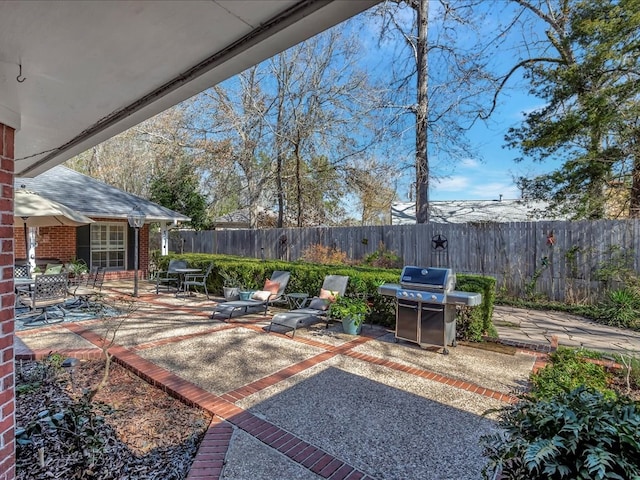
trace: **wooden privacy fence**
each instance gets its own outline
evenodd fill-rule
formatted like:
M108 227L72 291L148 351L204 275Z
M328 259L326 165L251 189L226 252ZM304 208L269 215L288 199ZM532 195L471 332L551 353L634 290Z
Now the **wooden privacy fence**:
M319 244L341 250L352 260L362 259L378 250L380 245L402 257L405 264L424 266L447 266L460 273L471 273L494 276L499 288L518 296L542 295L553 300L575 302L595 300L611 284L610 280L623 270L640 271L636 253L640 251L640 220L599 220L595 221L553 221L505 223L429 224L389 226L290 228L257 230L171 231L169 246L172 252L218 253L258 258L292 261L300 259L306 249L315 244Z

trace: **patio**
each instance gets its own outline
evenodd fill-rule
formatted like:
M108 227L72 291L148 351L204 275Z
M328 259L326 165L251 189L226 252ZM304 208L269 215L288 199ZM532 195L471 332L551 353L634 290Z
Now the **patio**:
M361 336L344 335L337 325L325 331L324 324L298 330L294 340L277 333L265 333L269 318L260 313L234 318L230 324L208 318L215 303L200 295L184 299L169 293L155 294L155 285L142 281L138 309L119 329L113 354L147 379L216 414L188 478L269 479L355 478L404 479L479 479L483 462L477 438L495 428L494 415L482 415L513 400L512 393L524 387L537 355L512 349L505 354L460 345L447 356L405 343L395 343L393 333L382 328L366 326ZM59 324L17 333L16 358L44 355L56 349L81 358L98 357L101 327L100 321L82 321ZM105 284L107 294L131 293L131 282Z

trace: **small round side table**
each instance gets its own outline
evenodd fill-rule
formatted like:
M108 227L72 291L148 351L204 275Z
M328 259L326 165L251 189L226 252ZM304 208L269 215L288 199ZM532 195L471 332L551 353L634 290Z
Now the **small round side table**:
M285 295L289 303L290 309L294 309L301 308L304 304L309 295L306 293L290 293Z

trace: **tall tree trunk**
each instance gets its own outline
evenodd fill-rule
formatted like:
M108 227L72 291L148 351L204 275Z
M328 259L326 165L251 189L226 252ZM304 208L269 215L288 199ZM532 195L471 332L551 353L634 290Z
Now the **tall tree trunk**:
M302 160L300 157L300 139L298 134L294 147L295 168L296 182L296 191L297 213L297 226L302 228L303 222L303 217L302 208L303 210L302 191L301 164Z
M428 54L427 45L429 0L414 0L413 7L416 11L418 31L418 36L416 40L417 82L416 127L416 217L417 223L427 223L429 219L429 165L427 147L427 130L429 101L428 94Z
M284 192L282 179L283 171L283 158L284 154L283 143L283 121L284 95L283 87L279 87L278 96L278 105L276 131L276 186L276 190L278 209L277 228L283 228L284 224Z
M635 130L631 142L631 154L633 159L632 182L630 195L629 214L629 218L640 218L640 128Z

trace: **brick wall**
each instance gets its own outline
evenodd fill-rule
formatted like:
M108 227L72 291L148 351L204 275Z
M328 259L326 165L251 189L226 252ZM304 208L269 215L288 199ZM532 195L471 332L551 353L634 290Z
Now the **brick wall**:
M37 241L36 254L36 259L57 259L63 263L68 262L76 258L76 232L75 227L58 226L56 227L40 227ZM140 253L139 256L139 269L143 278L147 275L149 262L149 226L145 225L139 232ZM14 246L16 259L26 259L24 229L21 227L14 230ZM107 278L133 278L133 265L130 265L130 270L121 272L109 272ZM114 219L109 219L93 218L97 221L114 222Z
M76 234L75 227L65 226L58 226L56 227L39 227L38 233L36 252L36 258L49 259L57 259L64 263L70 261L76 257ZM15 228L14 234L15 252L15 257L21 259L26 259L24 232L24 228Z
M149 225L145 225L140 229L139 236L140 249L139 252L139 269L143 278L148 278L149 260Z
M15 443L14 436L15 420L14 359L13 344L14 322L14 295L13 274L14 252L13 205L14 142L14 129L0 123L0 214L2 220L0 224L0 242L1 246L0 257L0 480L13 480L15 476Z

